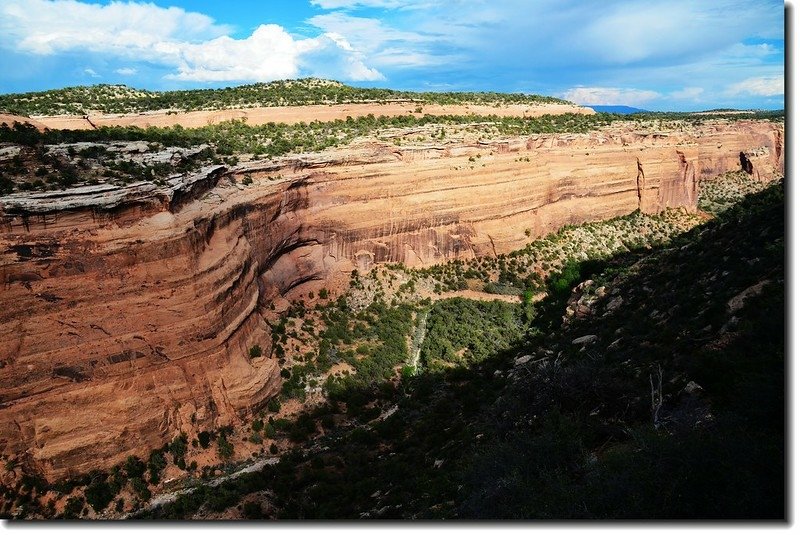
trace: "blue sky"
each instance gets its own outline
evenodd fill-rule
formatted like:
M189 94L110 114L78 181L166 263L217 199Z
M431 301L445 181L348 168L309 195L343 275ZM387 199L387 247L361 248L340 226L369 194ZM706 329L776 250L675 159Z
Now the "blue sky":
M538 93L564 97L582 104L620 104L655 110L694 110L720 107L781 109L784 105L784 3L772 0L387 0L332 0L184 1L0 0L0 93L19 92L98 83L122 83L147 90L216 87L307 76L333 78L355 85L421 90L485 90Z

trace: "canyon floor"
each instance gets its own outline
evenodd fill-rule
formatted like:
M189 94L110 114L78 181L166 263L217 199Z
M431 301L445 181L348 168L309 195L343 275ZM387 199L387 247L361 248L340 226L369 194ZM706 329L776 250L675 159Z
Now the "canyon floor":
M0 245L3 308L0 312L0 515L10 518L748 518L781 516L782 327L784 118L770 114L613 117L563 103L448 103L390 102L34 117L0 116ZM753 488L759 499L748 502L740 491L715 505L712 488Z

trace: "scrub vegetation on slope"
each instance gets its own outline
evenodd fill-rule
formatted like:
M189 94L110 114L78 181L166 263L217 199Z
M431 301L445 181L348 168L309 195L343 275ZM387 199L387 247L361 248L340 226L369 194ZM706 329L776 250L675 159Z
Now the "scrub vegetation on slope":
M367 400L370 412L355 412L362 424L338 427L310 446L285 454L279 464L211 489L201 489L147 515L162 518L188 517L199 511L203 518L238 511L248 517L324 518L783 518L784 497L784 206L782 184L750 196L715 220L692 230L662 247L619 254L601 264L581 264L569 286L580 290L600 283L608 290L582 319L561 318L573 292L555 286L535 308L521 336L482 359L470 361L449 357L451 365L407 377L376 392L371 388L320 408L315 413L339 418ZM433 308L439 323L492 331L473 322L492 321L493 314L454 302ZM437 344L468 342L461 330L428 329Z
M349 86L335 81L310 78L298 80L288 80L214 89L202 89L159 92L135 89L122 85L109 85L81 86L40 92L0 95L0 109L24 115L50 115L69 114L82 115L90 112L113 113L136 113L165 110L185 111L259 107L405 101L435 104L457 104L468 103L500 105L513 104L569 103L564 100L552 97L519 93L515 94L488 92L417 92L375 88L361 88Z

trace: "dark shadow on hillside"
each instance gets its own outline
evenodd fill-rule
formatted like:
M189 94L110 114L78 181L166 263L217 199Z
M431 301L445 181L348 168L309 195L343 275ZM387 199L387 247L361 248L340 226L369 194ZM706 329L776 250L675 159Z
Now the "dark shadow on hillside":
M605 261L572 266L553 279L549 296L538 305L529 339L475 365L405 378L399 383L339 393L340 403L327 405L301 417L289 432L299 445L277 465L212 488L201 489L147 515L159 518L187 518L200 509L211 513L238 504L247 518L350 518L683 519L781 519L785 517L784 331L783 184L749 197L717 220L686 233L662 249L628 252ZM591 314L563 325L562 318L571 287L590 277L608 286L609 293L595 302ZM268 491L267 505L243 497L258 491ZM382 420L379 415L394 404L398 410ZM314 430L325 429L325 437L310 439ZM346 426L332 425L342 417L351 423Z

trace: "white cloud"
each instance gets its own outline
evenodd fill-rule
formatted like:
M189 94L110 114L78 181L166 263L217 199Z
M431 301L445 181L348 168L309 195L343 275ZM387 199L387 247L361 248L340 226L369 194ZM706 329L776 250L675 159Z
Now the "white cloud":
M563 93L561 97L582 105L619 105L638 106L662 97L658 92L647 90L614 88L602 87L582 87L578 86L571 89Z
M311 4L327 10L338 9L373 8L391 9L411 7L421 4L430 3L423 0L355 0L311 0Z
M432 54L426 50L437 41L436 36L422 34L417 32L400 30L387 25L378 19L353 16L339 12L313 16L306 22L324 31L344 38L368 58L372 64L379 66L406 67L415 67L441 64L451 58L443 54Z
M704 89L701 87L686 87L681 90L675 91L670 93L669 96L675 99L682 100L691 100L698 101L700 97L704 92Z
M783 76L777 76L773 77L757 77L749 78L728 87L727 94L734 95L746 94L760 96L776 96L784 94L784 80Z
M169 75L173 80L210 81L266 80L298 77L303 67L318 76L333 76L353 80L382 80L381 73L365 65L350 44L343 37L333 34L327 34L311 39L295 39L278 25L260 25L248 38L238 40L225 36L199 44L184 44L181 48L181 61L177 74Z
M341 78L344 72L346 79L369 81L385 80L384 75L376 69L368 67L364 62L364 54L354 48L345 37L334 32L328 32L317 38L303 41L304 49L299 61L301 68L313 69L316 76L327 78Z
M192 13L176 7L163 8L150 4L130 2L113 2L107 5L88 4L73 0L6 0L0 7L0 27L5 35L4 40L12 40L18 50L41 55L47 55L70 50L86 50L98 52L112 52L128 56L144 52L150 57L149 48L166 41L179 42L194 42L227 33L230 28L215 23L210 17L199 13Z
M88 52L135 61L150 61L176 70L166 78L187 81L264 81L301 76L328 76L346 80L376 80L384 78L380 72L364 64L364 56L339 35L324 34L314 38L295 38L280 26L273 24L260 25L247 38L235 39L228 36L230 28L215 23L209 16L173 7L164 8L151 4L131 2L113 2L107 5L86 4L75 0L6 0L0 7L0 44L18 51L38 55L53 55L66 52ZM315 62L312 58L326 58L324 63Z
M388 26L378 19L352 16L339 12L313 16L306 22L328 32L351 35L351 42L367 51L373 51L379 48L381 44L391 41L402 41L411 43L425 41L424 37L412 31L403 31Z
M100 76L97 72L90 68L85 68L84 71L84 73L92 77L93 78L99 78Z
M114 72L121 75L126 76L130 76L134 75L139 71L135 68L129 67L123 67L125 68L120 68L115 70Z
M298 73L297 62L300 50L295 41L282 27L275 25L260 25L248 38L239 40L224 36L198 44L183 43L179 46L180 52L179 72L168 77L180 80L207 81L257 80L295 77Z

